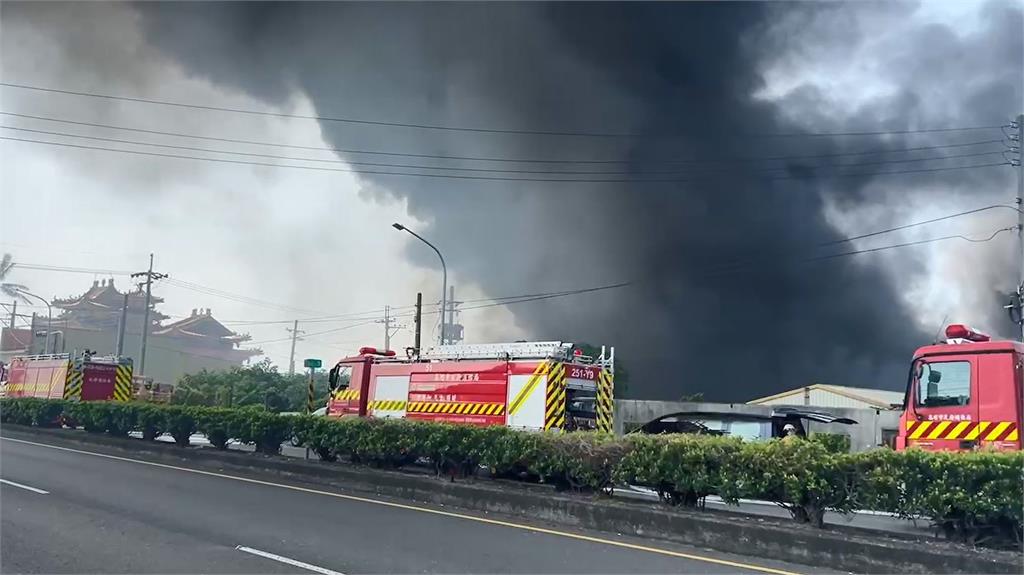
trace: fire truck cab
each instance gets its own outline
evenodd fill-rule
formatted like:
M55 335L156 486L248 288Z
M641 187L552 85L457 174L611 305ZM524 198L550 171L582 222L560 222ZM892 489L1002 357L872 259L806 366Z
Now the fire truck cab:
M992 341L990 336L961 324L952 324L945 329L946 341L917 349L910 372L896 444L898 450L914 447L929 450L965 451L980 448L1003 450L1019 450L1022 407L1022 367L1024 363L1024 344L1013 341Z
M518 342L502 344L446 345L430 347L407 358L398 358L394 351L363 347L358 355L341 359L329 372L331 391L327 414L334 417L353 416L414 419L478 425L503 425L520 429L549 430L593 429L612 432L614 348L602 348L599 357L586 356L570 342Z

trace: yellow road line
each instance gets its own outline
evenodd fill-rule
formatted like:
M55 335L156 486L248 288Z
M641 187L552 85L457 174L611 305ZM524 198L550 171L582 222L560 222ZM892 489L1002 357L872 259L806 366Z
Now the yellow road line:
M354 501L472 521L550 535L674 557L779 575L800 575L793 572L734 561L719 559L597 537L523 524L434 509L430 508L326 491L195 469L88 451L5 437L0 437L3 440L139 464L234 480L254 484L280 488Z

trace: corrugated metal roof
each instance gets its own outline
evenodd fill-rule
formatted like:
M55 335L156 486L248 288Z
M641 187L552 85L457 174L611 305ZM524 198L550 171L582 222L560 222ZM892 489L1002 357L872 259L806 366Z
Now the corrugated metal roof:
M832 388L837 391L845 391L868 398L876 399L884 402L889 405L894 404L900 404L903 402L905 391L896 391L867 388L844 386L835 386L826 384L825 387Z
M887 409L891 406L902 404L904 392L868 388L852 387L824 384L813 384L811 385L797 388L772 395L748 401L747 404L784 404L803 405L805 389L816 392L813 394L819 396L823 392L837 395L871 407ZM815 403L822 403L821 399L817 398Z

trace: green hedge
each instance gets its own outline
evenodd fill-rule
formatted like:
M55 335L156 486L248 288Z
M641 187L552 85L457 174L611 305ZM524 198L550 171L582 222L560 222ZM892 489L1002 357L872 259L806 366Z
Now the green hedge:
M794 519L821 527L825 511L848 513L861 508L889 512L901 517L929 519L950 538L973 543L1021 543L1024 514L1024 453L979 451L968 453L876 450L849 454L840 441L789 439L748 443L735 438L685 435L614 437L591 432L567 433L528 433L497 426L474 427L399 419L333 418L279 415L251 408L240 409L106 402L74 402L20 398L0 400L0 422L51 427L61 422L84 427L87 431L122 436L137 430L150 440L163 431L172 435L178 445L187 446L192 433L204 433L215 448L226 449L229 439L254 445L258 452L277 453L282 442L293 436L328 462L340 458L368 465L394 468L418 462L431 464L437 474L455 478L486 469L494 476L546 482L566 490L611 495L615 485L631 484L653 488L668 505L700 506L707 495L717 495L729 504L749 499L772 501L789 510Z

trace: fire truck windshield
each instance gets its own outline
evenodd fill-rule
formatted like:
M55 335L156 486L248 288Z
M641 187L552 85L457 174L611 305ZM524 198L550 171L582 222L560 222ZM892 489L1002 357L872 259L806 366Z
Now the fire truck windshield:
M332 391L338 389L344 389L348 388L350 382L352 367L349 365L338 365L330 370L328 379L330 388Z
M970 380L971 364L967 361L948 361L944 362L925 362L921 365L918 380L917 405L922 407L955 406L967 405L970 400Z

